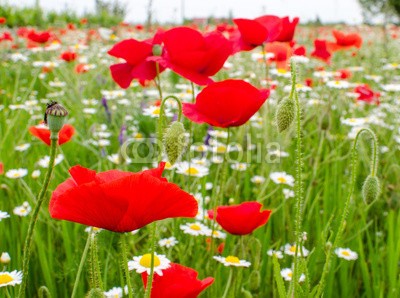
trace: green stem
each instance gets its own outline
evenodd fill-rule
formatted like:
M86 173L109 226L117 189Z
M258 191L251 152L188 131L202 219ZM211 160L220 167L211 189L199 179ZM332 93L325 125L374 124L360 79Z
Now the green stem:
M178 105L178 116L177 121L180 122L182 117L182 104L180 100L175 96L174 95L170 95L168 96L162 100L160 107L160 111L158 123L158 139L161 143L162 139L163 128L164 112L164 108L165 104L168 99L172 99L176 101Z
M302 216L302 186L302 169L303 165L302 156L302 145L301 122L301 109L299 100L298 95L295 88L296 82L296 66L292 59L291 63L292 83L292 90L290 96L291 99L294 95L296 111L296 132L297 136L296 151L296 179L295 192L296 200L295 235L295 239L296 251L294 261L294 274L292 281L294 286L293 288L295 293L297 292L296 290L299 285L298 266L299 251L302 251L301 243L300 238L301 240Z
M156 62L156 79L154 81L158 90L160 99L162 99L163 98L161 84L160 73L159 64L160 63Z
M47 191L51 178L54 166L54 163L57 149L58 141L58 133L51 132L50 157L49 163L47 171L43 185L41 189L37 198L36 205L32 213L27 234L25 241L23 255L23 278L21 286L19 290L18 298L23 298L25 295L25 291L28 274L29 263L31 254L33 235L38 218L41 207L45 199L45 195Z
M71 298L75 298L77 292L79 281L83 268L87 255L90 245L92 234L92 232L89 232L89 233L85 246L80 262L77 274L75 280L73 289L72 293Z
M231 288L232 281L233 277L233 268L230 268L230 271L227 283L222 298L224 298L228 297L229 291Z
M330 268L331 259L332 255L332 251L338 246L341 240L345 227L347 218L349 213L350 202L354 191L356 180L357 158L358 160L357 149L357 145L359 137L363 132L368 132L372 136L373 140L372 160L371 175L375 175L377 168L377 140L376 136L373 131L368 128L362 128L357 134L355 139L353 143L352 149L351 172L352 170L350 185L349 193L347 197L339 226L333 245L329 246L327 253L326 259L322 273L317 292L316 297L321 297L325 286L325 280Z
M155 254L156 226L156 222L153 222L151 225L151 240L150 238L151 244L151 261L150 274L147 283L147 285L145 293L145 298L150 298L151 296L151 292L154 275L154 268Z
M120 237L120 249L122 261L121 259L122 272L123 271L125 276L126 282L128 289L128 297L131 298L133 297L132 288L129 272L127 260L127 251L126 238L128 234L121 234Z
M102 284L100 268L98 257L97 243L96 234L92 232L93 233L91 238L90 249L90 253L91 273L91 287L94 288L102 289Z
M266 82L266 86L268 89L269 85L268 79L269 77L269 68L268 61L266 55L264 44L261 45L263 57L265 70Z

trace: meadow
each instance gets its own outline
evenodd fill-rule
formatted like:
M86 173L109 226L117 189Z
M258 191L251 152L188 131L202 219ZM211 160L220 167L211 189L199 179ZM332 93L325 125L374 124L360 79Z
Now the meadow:
M0 253L0 297L142 297L146 294L142 279L149 279L155 269L152 297L348 297L400 297L400 227L399 107L400 81L399 28L391 25L386 28L366 26L309 27L296 25L294 37L281 40L261 41L260 45L231 52L211 75L195 74L172 63L172 50L183 46L182 57L191 50L189 37L181 40L172 34L156 44L157 29L123 24L110 28L91 28L90 23L77 27L49 28L49 38L43 42L20 28L1 28L0 49ZM99 172L114 170L134 173L159 167L160 160L167 162L162 175L170 182L159 189L161 181L134 180L116 190L70 195L64 202L74 218L49 207L49 200L56 202L54 190L72 175L68 172L75 164ZM49 167L51 146L46 146L42 123L47 104L55 100L69 112L65 121L70 131L60 132L53 172L33 234L29 266L22 276L28 229ZM131 79L110 73L110 66L131 59L140 50L124 49L123 54L108 51L127 38L143 41L153 37L149 61L155 75L149 80L149 73L136 75L130 68ZM230 42L236 38L238 23L204 27L188 26L205 37L211 31ZM115 216L144 209L143 217L131 221L142 222L134 232L113 223ZM234 206L250 201L258 210L247 209L222 223L218 206ZM223 81L239 82L240 88L233 90L226 86L207 97L203 91ZM176 278L167 272L173 263L192 268L199 276L186 272ZM333 30L359 36L342 45ZM246 111L254 94L265 96L252 113ZM366 189L365 182L369 174L380 181ZM185 203L196 203L196 213L189 216ZM203 56L189 55L186 65L197 63ZM208 101L204 111L192 106L200 100ZM251 223L262 213L262 223ZM214 51L207 60L219 55ZM183 102L183 114L178 110ZM119 195L129 201L119 201ZM22 284L27 289L21 294Z

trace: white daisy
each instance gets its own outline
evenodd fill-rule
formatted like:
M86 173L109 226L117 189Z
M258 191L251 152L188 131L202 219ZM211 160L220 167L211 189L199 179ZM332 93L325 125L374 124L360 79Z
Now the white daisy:
M188 176L201 177L208 175L209 171L207 167L196 164L190 163L190 167L188 162L184 161L177 164L176 165L176 169L177 167L176 173L186 175Z
M31 177L35 179L39 177L41 173L41 171L39 170L34 170L31 175Z
M2 219L9 218L10 217L8 213L0 210L0 222Z
M281 270L281 275L284 279L286 281L291 281L293 276L293 272L292 269L288 268L285 268ZM305 280L305 275L303 274L302 273L299 279L299 282L304 282Z
M289 175L285 172L272 172L270 175L271 180L275 183L278 184L284 184L288 185L292 187L294 186L294 181L295 181L293 176Z
M286 244L284 247L284 253L288 255L295 256L296 254L296 245L294 244ZM309 253L309 249L308 251L303 245L302 248L302 252L299 246L298 251L298 256L300 256L307 257Z
M193 236L210 235L211 231L208 227L203 224L199 222L194 222L196 223L187 223L183 225L180 225L180 229L186 234L192 235Z
M292 197L295 197L295 194L293 190L287 189L283 189L282 191L285 197L285 199L288 199Z
M25 151L31 146L29 143L24 143L26 144L21 144L15 147L15 150L20 152Z
M114 287L108 291L104 292L104 296L107 298L122 298L123 296L123 289L120 287Z
M247 167L247 164L245 163L233 163L232 165L231 163L231 167L233 170L242 171L246 171Z
M278 259L282 259L283 257L283 253L279 250L277 250L269 249L267 252L268 255L272 257L272 256L276 256Z
M170 248L176 245L178 242L175 237L171 236L173 237L166 238L159 240L158 245L159 243L159 246L163 247Z
M16 179L21 178L27 175L28 174L28 170L26 169L21 168L17 169L12 169L7 171L5 175L7 177L12 179Z
M147 253L149 254L144 254L143 256L139 256L133 257L133 261L129 261L128 263L128 267L130 271L134 270L138 273L140 274L146 271L148 275L150 275L151 265L151 261L152 259L151 254ZM156 252L154 255L154 273L160 275L158 276L163 276L162 270L164 270L170 267L170 260L169 260L164 256L166 255L158 255Z
M353 126L360 126L364 125L367 121L366 122L366 118L349 118L343 119L342 117L341 122L341 123L346 125Z
M326 84L328 87L336 89L346 89L350 87L351 87L350 83L346 81L342 80L336 80L334 81L328 81Z
M225 140L228 136L228 132L220 130L212 130L208 132L209 135L213 137L220 138L224 138Z
M10 286L14 286L18 284L21 284L22 280L22 273L23 272L14 270L15 271L9 272L4 272L6 271L0 272L0 287Z
M222 232L218 230L216 230L212 231L211 228L207 236L214 238L221 239L225 239L226 237L226 233Z
M31 212L32 208L30 206L28 202L24 202L21 206L18 206L14 208L13 213L18 216L25 217Z
M251 179L251 182L255 184L260 184L264 183L266 179L264 178L266 177L255 175L257 176L253 176Z
M45 156L45 157L39 160L37 164L41 167L44 168L48 168L50 160L50 156ZM57 165L63 161L64 157L62 154L58 154L55 159L54 162L54 166L56 166Z
M219 256L213 256L214 259L226 266L244 267L248 267L252 264L249 262L244 260L240 260L238 257L234 256L229 256L225 257Z
M358 254L356 252L352 251L348 248L339 248L335 249L335 251L336 255L340 258L342 258L349 261L351 260L355 260L358 258Z
M153 118L158 118L160 114L160 106L150 106L150 107L143 109L143 115L149 116ZM173 113L166 109L164 109L164 116L170 117L173 116Z

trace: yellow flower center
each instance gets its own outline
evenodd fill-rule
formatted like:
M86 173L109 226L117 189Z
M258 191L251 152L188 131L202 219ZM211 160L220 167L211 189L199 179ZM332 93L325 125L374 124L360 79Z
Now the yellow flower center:
M277 180L281 183L285 183L288 181L283 177L279 177Z
M197 231L201 230L201 227L200 226L196 224L192 224L191 226L190 224L190 229Z
M287 276L291 278L293 275L293 273L292 272L288 272L287 275Z
M296 83L296 88L302 88L303 86L303 85L298 83L297 85Z
M14 177L16 178L20 176L20 174L18 173L14 173L13 176Z
M217 152L220 153L225 153L226 149L226 147L224 146L218 146L217 148Z
M195 175L199 173L199 172L196 168L190 167L186 170L187 175L188 174L191 175Z
M13 281L12 275L11 277L9 274L5 273L2 274L0 274L0 285L9 283L9 282Z
M396 63L393 63L391 65L394 67L396 67L400 64Z
M140 263L140 265L147 268L151 268L151 263L152 257L151 259L151 254L146 254L142 256L139 263ZM154 258L154 267L156 267L160 265L161 263L159 258L155 255Z
M143 138L143 135L141 133L137 133L135 136L135 138L139 139Z
M340 85L340 81L335 81L335 83L336 85Z
M295 247L294 245L290 247L289 251L293 253L297 252L296 251L296 245Z
M157 115L161 114L160 113L160 108L157 108L153 110L152 114Z
M165 164L165 169L170 169L172 167L171 163L167 161Z
M288 72L284 69L278 69L277 72L281 74L284 74Z
M350 256L350 253L347 251L342 251L342 255L346 256Z
M229 263L240 263L240 261L238 257L233 256L229 256L225 258L225 261Z

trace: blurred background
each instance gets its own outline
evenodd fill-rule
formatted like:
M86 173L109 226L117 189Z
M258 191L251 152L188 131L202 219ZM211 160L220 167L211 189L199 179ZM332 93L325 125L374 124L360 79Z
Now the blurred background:
M10 26L14 24L13 19L21 25L29 25L35 21L38 26L41 18L46 22L59 21L64 19L71 22L75 19L86 18L92 23L99 23L104 26L123 21L137 24L154 23L164 24L171 23L175 24L193 20L200 22L210 22L210 20L228 20L234 17L253 18L265 14L272 14L280 16L299 16L302 23L331 24L344 23L349 24L372 23L381 23L385 21L398 22L398 15L400 11L400 0L394 0L251 0L204 0L200 1L190 0L137 0L133 1L121 0L0 0L0 14L6 17ZM25 16L11 16L24 9ZM60 16L56 21L56 15Z

